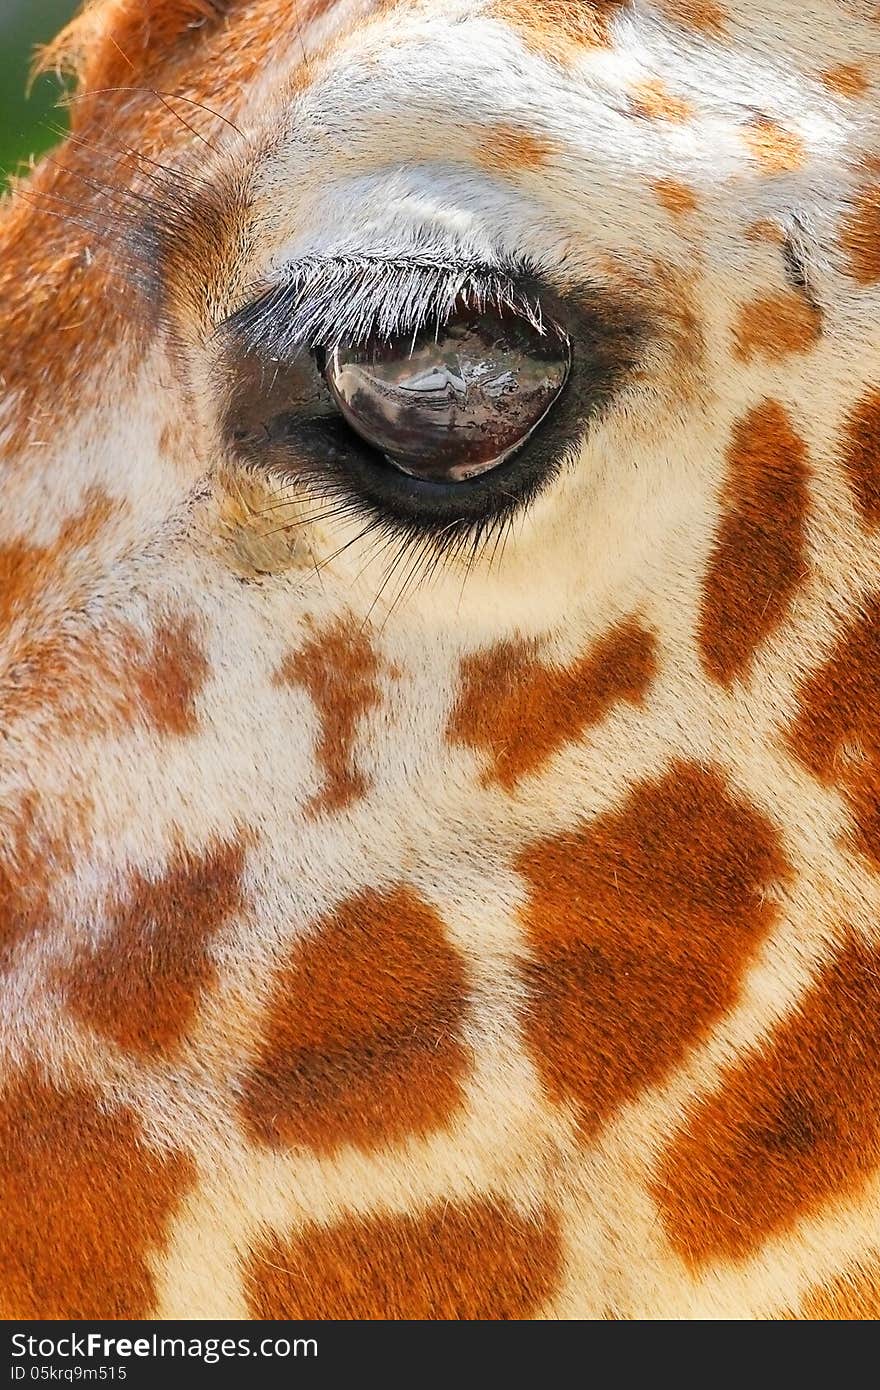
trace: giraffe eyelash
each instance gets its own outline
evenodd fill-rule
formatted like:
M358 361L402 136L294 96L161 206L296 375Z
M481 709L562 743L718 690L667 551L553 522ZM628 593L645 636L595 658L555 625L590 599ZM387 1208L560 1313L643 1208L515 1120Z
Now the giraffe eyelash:
M233 332L247 349L271 361L290 362L302 351L321 348L329 352L343 345L358 347L373 339L382 342L416 334L431 324L440 330L457 309L513 313L527 320L540 333L545 332L539 300L521 289L521 278L528 273L526 267L463 266L448 262L414 259L375 259L352 257L310 257L298 262L282 281L225 322L224 329Z
M326 562L352 546L376 548L389 560L380 593L401 574L404 589L420 584L448 563L462 560L466 574L480 558L499 556L541 492L576 459L579 445L593 421L604 415L641 360L650 328L637 305L588 283L571 286L563 296L546 280L523 266L458 265L442 261L315 257L297 264L284 280L226 321L220 330L222 368L216 376L223 398L223 435L237 464L274 484L270 513L295 503L303 509L296 525L342 523L341 546ZM387 350L392 359L407 357L413 338L430 354L431 335L444 336L454 321L469 335L481 313L506 319L518 316L526 355L528 333L567 344L568 372L546 410L514 443L514 450L480 473L457 479L425 476L394 463L406 450L389 451L349 419L332 385L344 348L378 366ZM486 347L469 353L478 367L502 340L491 327Z

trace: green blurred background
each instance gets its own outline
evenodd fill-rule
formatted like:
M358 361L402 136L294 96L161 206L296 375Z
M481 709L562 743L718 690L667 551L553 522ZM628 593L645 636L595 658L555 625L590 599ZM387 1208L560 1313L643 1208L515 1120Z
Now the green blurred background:
M56 142L57 137L49 127L63 123L64 113L54 108L60 87L53 77L42 77L34 85L30 98L26 96L27 80L34 47L51 39L79 7L79 0L0 0L0 186L8 172L12 172L32 154L41 152Z

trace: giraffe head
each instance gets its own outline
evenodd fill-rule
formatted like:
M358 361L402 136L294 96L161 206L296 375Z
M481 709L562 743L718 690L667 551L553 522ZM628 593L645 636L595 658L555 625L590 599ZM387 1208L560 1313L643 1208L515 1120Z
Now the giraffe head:
M880 651L875 529L880 523L880 32L875 6L858 0L527 0L93 0L44 59L77 74L69 140L13 192L0 220L0 702L3 706L0 943L8 997L10 1083L0 1124L29 1136L40 1171L19 1158L8 1206L37 1190L64 1254L51 1276L20 1270L12 1316L261 1314L436 1316L425 1289L443 1289L445 1316L521 1316L536 1311L697 1307L701 1260L737 1259L813 1207L769 1142L731 1187L720 1111L700 1191L689 1159L705 1138L696 1121L664 1155L658 1136L804 985L833 933L822 883L855 902L880 866L880 745L870 727L876 687L864 654ZM621 1250L651 1248L668 1281L654 1306L606 1271L588 1208L601 1201ZM345 1264L379 1248L384 1293L346 1294ZM61 1208L88 1186L91 1227L67 1245ZM106 1174L129 1165L133 1189L113 1239L119 1194ZM394 1275L403 1249L422 1251L424 1279ZM872 976L866 946L853 936L846 968ZM484 1292L485 1246L499 1250L493 1297ZM730 1078L741 1111L761 1086ZM768 1282L795 1303L804 1281ZM817 1159L822 1186L840 1154Z

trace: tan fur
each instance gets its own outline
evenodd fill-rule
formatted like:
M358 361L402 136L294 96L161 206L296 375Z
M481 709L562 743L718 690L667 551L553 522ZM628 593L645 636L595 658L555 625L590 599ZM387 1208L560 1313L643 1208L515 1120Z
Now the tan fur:
M72 136L0 210L0 1165L0 1313L7 1317L874 1318L880 1243L877 993L880 907L880 197L880 26L871 6L837 0L566 4L556 0L94 0L43 60L78 73ZM403 256L527 259L560 297L604 306L606 334L638 320L639 349L558 472L500 542L430 567L309 492L294 451L282 471L244 466L228 440L229 400L270 387L243 378L221 326L298 258ZM271 390L294 390L280 366Z

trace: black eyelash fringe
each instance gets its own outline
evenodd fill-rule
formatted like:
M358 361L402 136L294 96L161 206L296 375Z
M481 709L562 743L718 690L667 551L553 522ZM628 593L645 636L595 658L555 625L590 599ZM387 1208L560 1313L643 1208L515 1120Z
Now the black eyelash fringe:
M382 621L383 625L408 596L430 585L437 575L464 561L461 573L462 591L479 557L488 552L490 568L502 558L515 523L523 517L531 499L511 499L511 506L496 514L477 521L455 521L437 530L426 530L380 514L373 505L351 493L338 478L318 478L310 471L290 470L272 509L299 502L314 509L279 529L312 525L318 522L338 520L357 527L353 534L316 565L316 574L354 547L360 550L362 573L373 564L383 564L379 583L364 620L368 620L385 595L389 600ZM253 471L261 476L262 470L254 466Z

